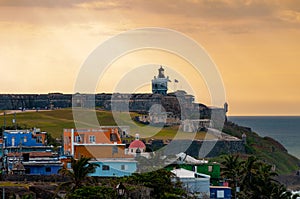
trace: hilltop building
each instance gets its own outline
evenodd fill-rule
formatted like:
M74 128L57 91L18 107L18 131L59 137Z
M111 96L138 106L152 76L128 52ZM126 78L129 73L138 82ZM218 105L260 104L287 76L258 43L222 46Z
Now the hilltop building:
M125 111L136 112L142 114L150 114L145 122L149 122L153 124L159 124L162 122L167 125L178 125L179 122L184 120L205 119L211 118L212 112L222 115L220 119L224 118L228 105L220 108L216 107L208 107L200 103L195 103L195 97L182 90L178 90L168 94L168 82L170 82L169 77L165 75L165 70L161 65L158 71L158 75L152 79L152 93L100 93L95 95L86 93L77 93L73 95L58 93L51 93L43 95L31 94L16 94L10 95L4 94L0 94L0 109L6 110L11 109L18 109L22 110L33 109L51 109L72 107L91 108L97 107L97 109L111 111ZM154 105L160 105L161 111L151 112ZM215 124L212 120L211 124L213 128Z

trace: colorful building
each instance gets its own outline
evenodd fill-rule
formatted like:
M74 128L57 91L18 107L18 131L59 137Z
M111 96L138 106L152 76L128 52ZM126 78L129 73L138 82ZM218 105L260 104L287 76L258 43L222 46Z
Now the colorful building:
M91 162L96 164L99 165L96 169L96 171L92 174L89 176L111 177L118 177L129 176L133 174L133 173L137 171L137 162L133 159L125 158L127 159L99 159Z
M232 198L231 193L231 189L230 187L222 186L210 186L210 198L213 199L230 199Z
M170 170L174 168L182 168L191 171L196 171L196 172L208 175L211 177L210 180L212 185L214 185L218 186L220 183L220 164L216 163L206 163L204 164L172 164L166 167L167 170Z
M2 147L2 157L3 163L2 170L6 173L40 175L47 175L58 174L58 170L62 167L62 163L60 162L58 157L58 153L54 151L54 146L47 146L47 139L46 132L41 132L36 129L32 131L30 130L6 130L3 132Z
M3 133L4 147L11 147L28 146L32 147L33 146L44 146L46 143L47 142L46 137L47 132L42 132L35 130L5 130Z
M96 129L64 129L64 154L67 156L71 156L75 159L79 159L81 157L87 157L93 159L90 161L99 165L96 170L91 176L114 177L128 176L137 171L137 163L134 159L134 155L127 154L126 145L122 143L120 136L123 132L122 128L115 126L103 126ZM68 159L63 160L67 165Z
M83 156L91 158L120 158L133 157L125 154L125 150L126 144L123 144L120 137L121 132L120 127L114 126L103 126L96 129L64 129L64 155L70 155L77 159Z

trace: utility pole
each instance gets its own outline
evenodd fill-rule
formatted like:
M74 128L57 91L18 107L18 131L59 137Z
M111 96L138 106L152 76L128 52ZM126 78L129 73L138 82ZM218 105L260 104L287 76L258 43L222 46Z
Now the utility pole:
M2 198L5 199L5 188L3 186L2 194Z

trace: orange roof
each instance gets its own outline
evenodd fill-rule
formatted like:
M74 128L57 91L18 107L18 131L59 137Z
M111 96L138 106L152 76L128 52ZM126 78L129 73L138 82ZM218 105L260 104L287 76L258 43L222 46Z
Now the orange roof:
M84 145L86 146L81 145L77 145L76 147L75 145L75 155L74 153L75 158L80 158L80 156L88 157L93 158L133 158L133 156L131 155L125 154L125 147L121 146L106 146L88 145L90 146Z
M74 129L74 136L82 136L83 138L82 143L89 143L89 136L95 136L95 143L99 143L108 144L106 143L112 144L116 142L117 144L121 144L122 142L118 132L118 128L116 127L109 127L111 128L106 127L105 128L97 129ZM71 136L71 129L64 129L64 136Z

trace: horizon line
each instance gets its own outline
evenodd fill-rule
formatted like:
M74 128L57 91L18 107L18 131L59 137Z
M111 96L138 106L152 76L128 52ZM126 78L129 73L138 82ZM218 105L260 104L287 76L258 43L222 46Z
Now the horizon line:
M261 114L248 114L242 113L244 114L230 114L226 116L229 117L300 117L300 114L279 114L281 113L275 114L269 114L265 113Z

